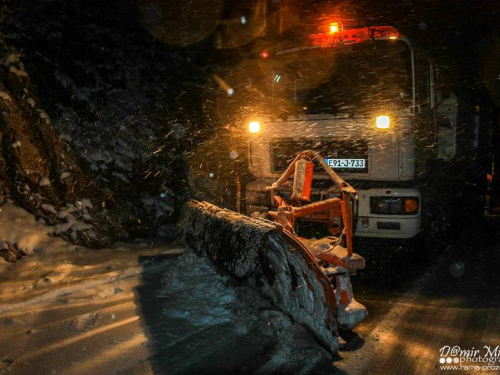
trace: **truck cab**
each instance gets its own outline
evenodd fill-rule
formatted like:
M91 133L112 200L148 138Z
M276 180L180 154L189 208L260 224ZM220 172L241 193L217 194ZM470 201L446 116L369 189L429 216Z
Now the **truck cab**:
M388 25L350 30L339 30L338 25L336 30L310 36L305 43L263 54L261 76L252 77L252 87L258 87L262 95L253 105L253 111L247 120L248 170L253 179L244 186L241 205L248 215L261 216L270 208L271 202L266 190L283 172L299 151L307 149L319 151L327 163L344 179L357 189L359 193L355 236L363 237L410 239L420 233L429 210L429 198L421 180L427 175L428 159L452 160L456 152L457 101L453 94L446 94L439 90L439 72L435 65L415 48L410 41ZM313 200L320 200L332 197L325 184L326 177L318 173L314 175Z
M228 123L227 139L221 140L213 134L198 150L200 158L193 158L190 181L194 191L204 191L196 197L254 216L266 217L268 211L275 208L268 188L277 180L299 152L309 149L319 152L330 167L359 192L355 213L355 237L410 239L425 231L434 244L444 243L458 220L470 220L473 211L481 214L482 172L474 152L480 149L478 133L481 120L478 113L458 100L449 86L450 78L443 79L444 69L438 66L410 41L391 26L376 26L344 30L339 22L328 31L307 36L299 41L292 39L260 51L252 61L245 60L244 65L223 78L215 77L226 100L216 101L222 120ZM324 200L335 197L327 177L316 169L312 185L311 200ZM280 192L287 201L290 197L286 185ZM313 217L300 220L316 221Z

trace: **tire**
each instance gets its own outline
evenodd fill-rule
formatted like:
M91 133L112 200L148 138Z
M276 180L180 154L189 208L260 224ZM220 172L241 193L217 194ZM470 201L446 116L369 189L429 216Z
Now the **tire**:
M430 262L434 262L440 254L452 240L453 236L452 218L445 216L438 217L428 223L423 234L424 239L423 244L426 259Z
M425 210L426 214L424 219L422 244L425 254L426 259L430 262L434 262L440 254L452 240L455 234L457 222L455 212L454 195L439 194L435 194L427 196Z

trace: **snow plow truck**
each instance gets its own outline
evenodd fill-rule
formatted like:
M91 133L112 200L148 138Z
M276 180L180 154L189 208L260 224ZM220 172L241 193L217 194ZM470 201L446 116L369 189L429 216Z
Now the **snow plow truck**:
M213 201L254 217L269 217L268 212L277 208L277 202L269 187L281 176L300 151L309 150L317 152L324 157L323 161L358 191L357 200L354 204L354 233L355 237L385 238L423 241L423 247L432 258L440 245L452 238L454 230L483 215L486 173L478 157L480 149L481 116L479 110L461 102L451 90L441 68L407 38L390 26L375 26L344 30L341 21L330 22L325 32L282 42L256 53L255 69L248 69L244 83L231 82L231 75L225 80L227 87L235 87L231 95L238 108L233 116L227 141L200 146L198 155L211 154L196 161L191 172L191 185L198 191L204 191ZM329 178L316 167L312 170L311 201L322 201L334 198L339 193L329 190ZM328 222L328 211L320 214L302 216L297 222ZM292 193L291 185L285 183L278 194L288 201Z

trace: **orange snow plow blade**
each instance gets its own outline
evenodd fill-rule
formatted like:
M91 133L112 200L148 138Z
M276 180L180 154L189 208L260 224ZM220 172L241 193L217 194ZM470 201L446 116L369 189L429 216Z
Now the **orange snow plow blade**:
M219 268L257 290L267 298L280 310L284 312L314 335L323 346L333 353L339 349L338 339L337 312L336 297L329 280L316 259L302 242L280 225L263 219L255 219L229 210L223 209L209 203L192 200L185 205L180 223L185 244L196 252L198 256L206 256Z

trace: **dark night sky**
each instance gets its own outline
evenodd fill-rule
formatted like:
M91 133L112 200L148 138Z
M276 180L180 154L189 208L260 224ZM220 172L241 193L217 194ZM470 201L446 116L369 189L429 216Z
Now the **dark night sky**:
M500 84L496 83L500 69L500 28L498 24L500 13L500 0L408 0L394 1L382 0L376 1L362 0L322 1L302 1L304 8L310 10L309 14L328 13L332 11L360 26L369 25L392 25L422 47L427 53L441 64L448 66L457 90L467 88L476 92L476 100L487 101L490 95L497 102L500 95Z
M500 15L500 1L496 0L357 0L268 0L268 12L283 6L290 7L301 16L296 18L299 24L313 24L320 15L339 14L349 23L361 26L379 24L393 25L416 42L440 63L449 67L457 88L467 87L478 93L472 95L484 101L489 96L500 104L500 85L497 79L500 72L500 27L496 25ZM176 10L190 4L199 8L204 6L209 8L214 4L220 4L222 17L227 20L233 17L239 18L241 14L250 14L257 3L263 0L207 0L192 2L181 0L111 0L107 1L93 0L54 1L34 4L31 0L18 0L22 13L37 12L43 18L57 16L63 13L85 24L96 23L123 33L131 33L144 34L139 8L145 4L160 5L164 13L169 11L174 19L170 25L164 25L172 31L185 29L187 35L200 30L208 19L206 10L198 12L200 21L197 26L189 23L186 17ZM200 54L195 63L202 65L211 64L213 60L205 59L206 51L212 55L223 54L216 50L210 51L214 37L213 33L200 42L190 45L186 51ZM214 33L220 30L220 24ZM245 49L244 45L239 49Z

